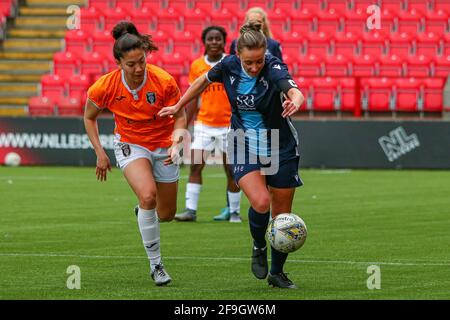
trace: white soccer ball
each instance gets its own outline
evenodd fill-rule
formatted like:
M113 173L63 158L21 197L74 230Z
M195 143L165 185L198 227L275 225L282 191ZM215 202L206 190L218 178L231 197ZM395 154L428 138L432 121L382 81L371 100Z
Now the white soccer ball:
M20 165L21 161L21 159L20 155L14 152L10 152L5 156L4 161L5 165L7 166L11 166L15 167Z
M302 247L307 237L307 230L306 225L300 217L293 213L285 213L277 215L274 219L272 219L269 223L266 233L268 240L272 247L281 252L286 253L290 253L295 251Z

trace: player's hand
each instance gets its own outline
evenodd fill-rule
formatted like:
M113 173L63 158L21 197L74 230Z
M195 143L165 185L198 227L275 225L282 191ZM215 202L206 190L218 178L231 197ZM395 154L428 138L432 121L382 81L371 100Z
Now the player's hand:
M163 164L165 165L169 165L174 164L178 165L181 163L182 157L183 146L182 143L178 143L171 146L168 150L168 158L164 160Z
M111 171L111 166L109 157L108 157L105 152L97 157L96 174L98 180L101 181L106 181L107 177L107 171Z
M162 108L158 113L158 116L162 117L171 116L172 116L178 112L180 108L178 105L173 105L175 106L170 106Z
M281 116L285 118L290 116L299 111L300 107L300 105L297 105L289 99L286 99L283 103L282 107L284 109L281 115Z

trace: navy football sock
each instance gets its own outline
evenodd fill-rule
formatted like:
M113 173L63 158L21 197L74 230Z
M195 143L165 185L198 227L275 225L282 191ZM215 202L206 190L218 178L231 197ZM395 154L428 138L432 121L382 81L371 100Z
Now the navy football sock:
M278 251L272 247L271 248L271 265L270 274L274 275L283 272L283 267L285 263L288 256L288 255L289 254Z
M255 247L260 248L264 248L266 245L265 235L269 220L270 212L263 213L259 213L250 206L248 212L250 231L253 238Z

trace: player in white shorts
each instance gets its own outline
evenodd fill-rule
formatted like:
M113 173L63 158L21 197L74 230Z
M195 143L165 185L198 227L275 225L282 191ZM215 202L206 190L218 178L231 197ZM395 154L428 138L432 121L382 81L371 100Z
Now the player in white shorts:
M241 193L239 188L234 181L231 167L227 164L226 149L226 136L230 126L231 110L229 101L222 83L213 83L200 95L200 102L195 101L195 105L188 107L188 123L192 109L197 109L198 104L200 106L194 128L194 135L191 147L191 163L189 180L186 189L186 204L184 212L175 215L175 221L196 221L199 198L202 186L202 171L210 154L214 152L215 157L222 160L227 178L227 197L228 205L214 220L224 220L232 222L241 222L240 213L240 201ZM202 31L202 40L205 46L205 54L197 59L192 63L189 75L189 80L192 84L196 79L204 74L225 57L224 50L227 32L221 27L211 25Z

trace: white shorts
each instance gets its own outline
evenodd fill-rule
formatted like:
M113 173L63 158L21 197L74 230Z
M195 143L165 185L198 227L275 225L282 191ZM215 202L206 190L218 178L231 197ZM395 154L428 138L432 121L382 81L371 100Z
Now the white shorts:
M151 151L144 147L138 145L116 141L114 141L114 151L117 162L117 166L123 171L126 166L133 161L140 158L145 158L149 160L152 165L155 181L165 183L170 183L178 181L179 177L179 166L175 164L164 165L163 161L168 158L167 148L159 148L153 151Z
M227 139L227 134L230 127L214 127L205 125L197 122L194 126L193 142L190 149L212 151L217 148L221 153L226 153Z

